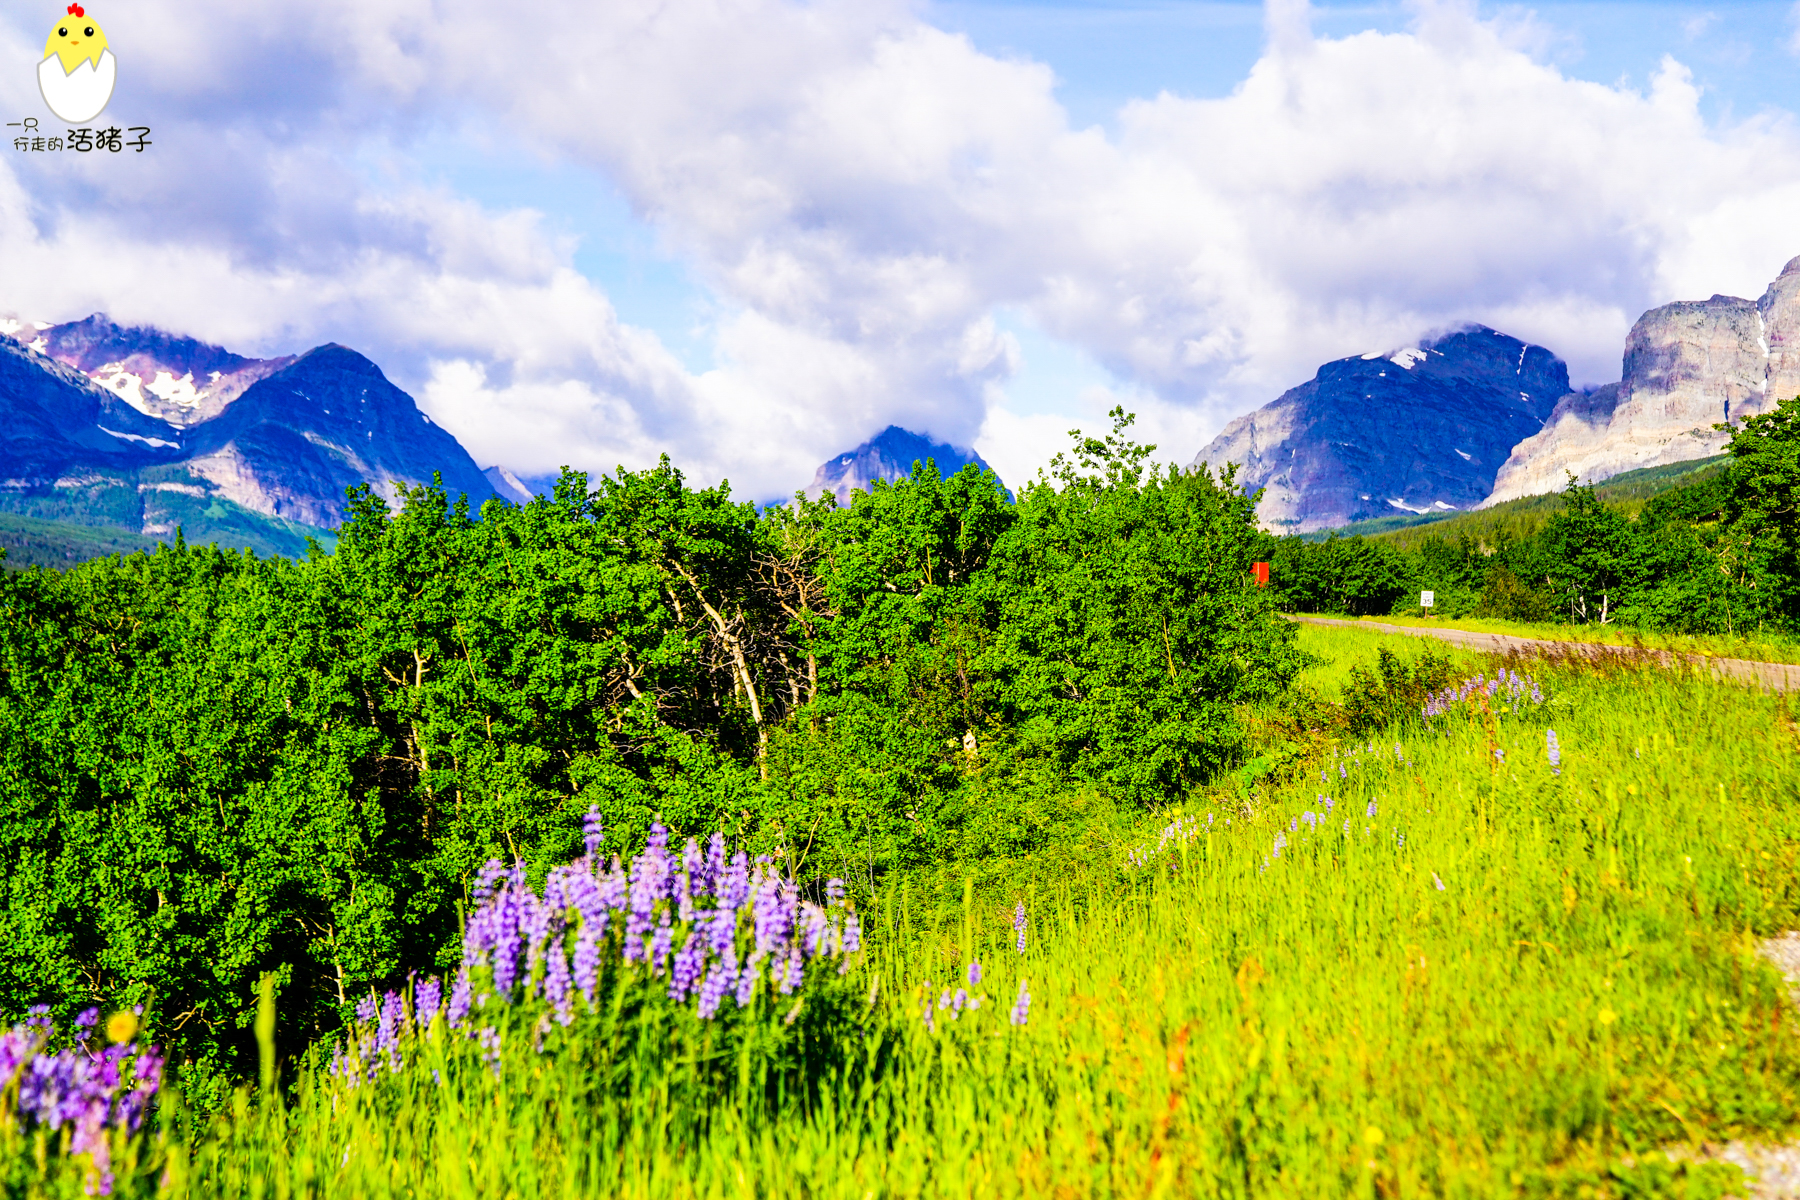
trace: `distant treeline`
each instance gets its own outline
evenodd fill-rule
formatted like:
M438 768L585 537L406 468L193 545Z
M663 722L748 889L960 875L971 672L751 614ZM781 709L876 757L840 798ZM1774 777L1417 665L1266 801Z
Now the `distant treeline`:
M1055 819L1054 798L1086 790L1132 804L1174 797L1236 755L1242 738L1234 705L1280 693L1302 664L1274 594L1252 585L1250 566L1267 550L1249 499L1226 476L1150 468L1119 412L1109 439L1086 439L1010 502L991 474L968 468L946 480L929 468L837 507L827 500L759 511L720 488L693 489L670 464L598 480L565 471L552 496L519 508L491 500L477 515L433 487L413 490L396 513L366 489L354 490L336 550L296 561L175 545L58 570L0 575L0 1011L48 1002L65 1018L86 1005L155 1000L177 1054L218 1080L256 1060L246 1033L258 974L279 972L284 1046L298 1046L336 1024L346 1004L419 963L454 964L458 910L483 860L523 858L535 872L580 853L582 814L598 808L612 849L638 842L655 814L681 835L721 830L752 851L781 855L802 880L834 874L866 883L976 847L1024 853Z
M1434 591L1436 614L1584 624L1617 624L1658 631L1725 635L1800 629L1800 398L1732 427L1725 461L1645 500L1612 505L1571 477L1558 509L1516 534L1517 525L1502 521L1485 530L1446 537L1427 527L1379 537L1331 537L1320 543L1293 537L1278 539L1270 550L1272 586L1285 610L1374 615L1419 611L1420 591Z

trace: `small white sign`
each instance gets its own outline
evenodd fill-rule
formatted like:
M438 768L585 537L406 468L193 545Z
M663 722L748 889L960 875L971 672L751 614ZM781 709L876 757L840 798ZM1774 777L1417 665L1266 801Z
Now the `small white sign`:
M1435 596L1433 591L1422 591L1420 602L1422 608L1433 608Z

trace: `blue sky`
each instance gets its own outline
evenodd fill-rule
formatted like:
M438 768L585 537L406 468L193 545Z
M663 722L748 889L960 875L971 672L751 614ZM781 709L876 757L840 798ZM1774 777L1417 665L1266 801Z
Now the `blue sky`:
M59 321L100 308L255 352L290 352L330 338L363 348L482 459L522 471L646 463L666 449L701 479L728 477L759 498L790 491L820 462L894 422L977 448L1015 481L1121 401L1171 458L1187 461L1226 423L1343 354L1390 349L1457 322L1475 319L1552 347L1584 383L1616 377L1625 331L1648 306L1722 291L1754 296L1800 247L1800 136L1795 132L1796 6L1777 4L1319 4L802 0L545 0L528 24L475 0L273 0L250 11L222 0L144 0L102 17L122 62L116 119L155 125L158 145L140 160L0 159L0 253L12 267L0 311ZM10 0L0 12L0 106L29 112L42 6ZM188 29L199 22L235 51L195 64Z
M987 55L1045 63L1056 73L1056 95L1074 125L1116 129L1118 114L1129 102L1165 91L1189 97L1224 97L1241 84L1264 50L1264 12L1260 3L1105 0L939 0L918 10L931 25L964 36ZM1791 111L1800 99L1800 61L1788 48L1794 34L1794 7L1784 3L1677 4L1616 1L1604 3L1480 6L1488 19L1536 23L1536 55L1572 77L1613 86L1644 89L1668 54L1690 68L1701 91L1700 111L1716 123L1763 111ZM423 150L421 167L456 190L498 207L529 205L552 215L559 227L580 240L573 264L610 295L624 320L651 329L696 373L716 366L708 327L720 309L708 290L600 172L540 163L521 153L484 152L460 141ZM1007 389L1018 412L1092 420L1083 393L1130 387L1079 346L1048 335L1025 311L998 311L998 323L1020 346L1021 362ZM1324 37L1405 30L1413 16L1405 4L1314 4L1313 29Z

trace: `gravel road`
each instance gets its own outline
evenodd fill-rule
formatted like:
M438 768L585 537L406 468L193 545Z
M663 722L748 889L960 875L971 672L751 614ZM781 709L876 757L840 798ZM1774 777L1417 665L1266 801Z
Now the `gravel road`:
M1800 690L1800 666L1595 643L1537 639L1453 629L1405 626L1376 622L1296 615L1290 619L1304 623L1355 628L1404 635L1435 638L1475 650L1556 658L1584 658L1596 661L1613 658L1672 667L1684 663L1710 670L1715 677L1758 684L1772 691Z

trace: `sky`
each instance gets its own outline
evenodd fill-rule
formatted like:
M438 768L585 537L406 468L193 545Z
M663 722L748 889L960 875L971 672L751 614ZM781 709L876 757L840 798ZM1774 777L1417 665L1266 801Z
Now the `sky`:
M792 493L825 461L895 423L978 451L1015 486L1121 404L1162 459L1187 463L1229 422L1348 354L1393 350L1471 320L1550 347L1580 384L1616 380L1626 332L1649 307L1722 293L1755 297L1800 249L1800 3L1313 4L1102 0L545 0L527 10L469 0L101 0L89 6L118 58L118 85L104 121L152 129L143 153L48 155L0 146L0 312L55 323L100 311L265 356L337 341L368 354L478 459L522 474L648 466L665 452L695 480L763 501ZM51 127L34 75L60 6L0 0L0 112Z

